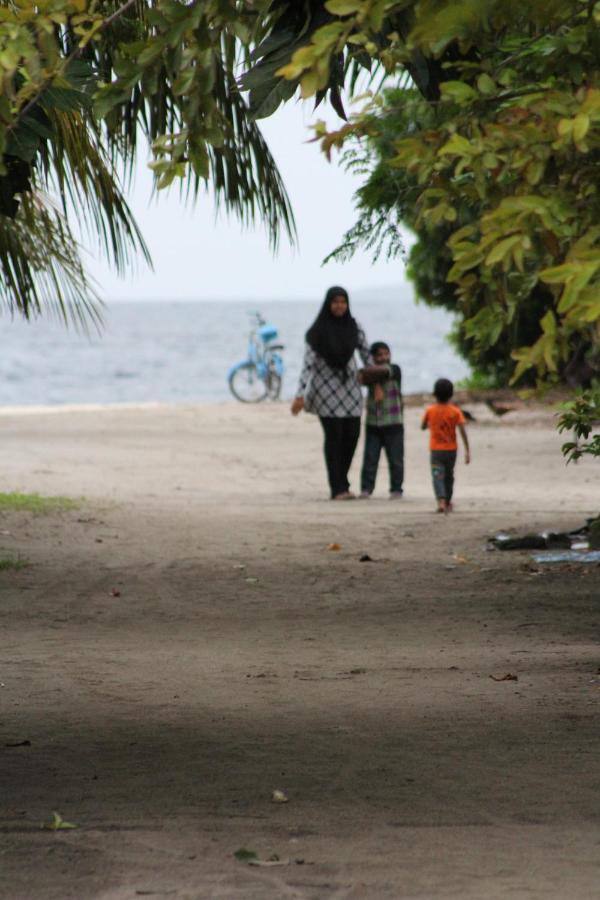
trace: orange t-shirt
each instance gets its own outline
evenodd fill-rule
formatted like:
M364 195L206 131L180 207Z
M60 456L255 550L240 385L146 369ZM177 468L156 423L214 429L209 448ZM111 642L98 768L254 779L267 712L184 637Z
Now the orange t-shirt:
M465 418L461 410L456 406L450 403L437 403L428 407L423 416L422 423L430 429L430 441L429 445L431 450L457 450L456 427L465 424Z

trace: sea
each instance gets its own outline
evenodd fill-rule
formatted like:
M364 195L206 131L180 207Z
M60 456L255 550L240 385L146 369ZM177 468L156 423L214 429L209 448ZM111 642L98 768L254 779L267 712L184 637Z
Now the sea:
M188 404L231 400L226 376L230 367L245 357L251 314L256 310L277 328L284 351L285 372L281 397L288 399L294 396L302 359L304 335L320 306L319 301L162 301L113 302L104 306L102 331L85 334L45 317L29 322L5 315L0 316L0 406L150 403ZM447 312L415 303L407 296L389 299L361 299L354 302L351 310L366 332L369 341L384 340L392 347L393 360L402 366L404 392L430 391L436 378L443 376L456 381L468 375L468 368L446 340L453 321Z

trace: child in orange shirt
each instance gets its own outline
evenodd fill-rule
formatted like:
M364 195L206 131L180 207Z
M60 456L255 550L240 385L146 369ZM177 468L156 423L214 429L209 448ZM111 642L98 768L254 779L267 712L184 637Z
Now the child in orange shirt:
M459 408L449 402L453 395L454 388L452 382L444 378L436 380L433 392L437 402L426 409L422 419L421 428L430 430L431 471L434 491L438 503L437 513L446 513L452 511L452 499L454 480L454 470L457 453L456 429L459 430L464 445L466 465L470 463L470 451L465 426L465 417Z

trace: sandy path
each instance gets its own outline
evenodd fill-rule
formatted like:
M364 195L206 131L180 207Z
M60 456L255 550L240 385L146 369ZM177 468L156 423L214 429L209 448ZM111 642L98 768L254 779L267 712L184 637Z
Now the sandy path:
M325 497L318 424L308 417L295 422L284 407L224 406L16 413L0 415L4 447L0 488L84 497L80 509L42 517L13 513L3 516L0 557L17 551L31 563L21 571L0 571L2 601L0 895L4 898L249 898L596 898L600 877L597 741L600 680L597 638L600 567L535 567L527 554L488 553L484 538L499 528L570 527L600 507L597 471L590 462L565 470L549 415L540 410L491 421L482 408L471 433L475 463L458 471L457 513L447 519L433 515L427 463L415 410L408 413L407 498L398 504L385 500L385 472L380 475L379 498L355 504L330 504ZM291 862L286 866L252 869L232 856L240 847ZM81 827L53 834L38 829L54 809ZM275 788L288 792L288 805L270 803ZM488 676L517 673L519 681L496 683ZM28 738L31 746L5 747Z

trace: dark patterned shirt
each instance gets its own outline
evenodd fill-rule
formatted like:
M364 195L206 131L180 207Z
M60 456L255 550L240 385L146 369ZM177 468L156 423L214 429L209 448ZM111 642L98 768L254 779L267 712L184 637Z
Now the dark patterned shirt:
M384 400L376 402L374 398L374 386L370 386L367 401L367 413L366 422L367 426L378 427L396 426L403 423L403 402L401 390L401 371L398 365L390 365L390 375L388 380L382 383L384 391Z
M334 369L307 344L305 350L303 365L296 396L304 398L306 412L313 413L321 417L343 418L348 417L361 417L363 401L360 385L357 380L357 368L354 356L349 361L344 372ZM369 349L364 332L358 325L358 344L357 349L365 365L369 362Z

